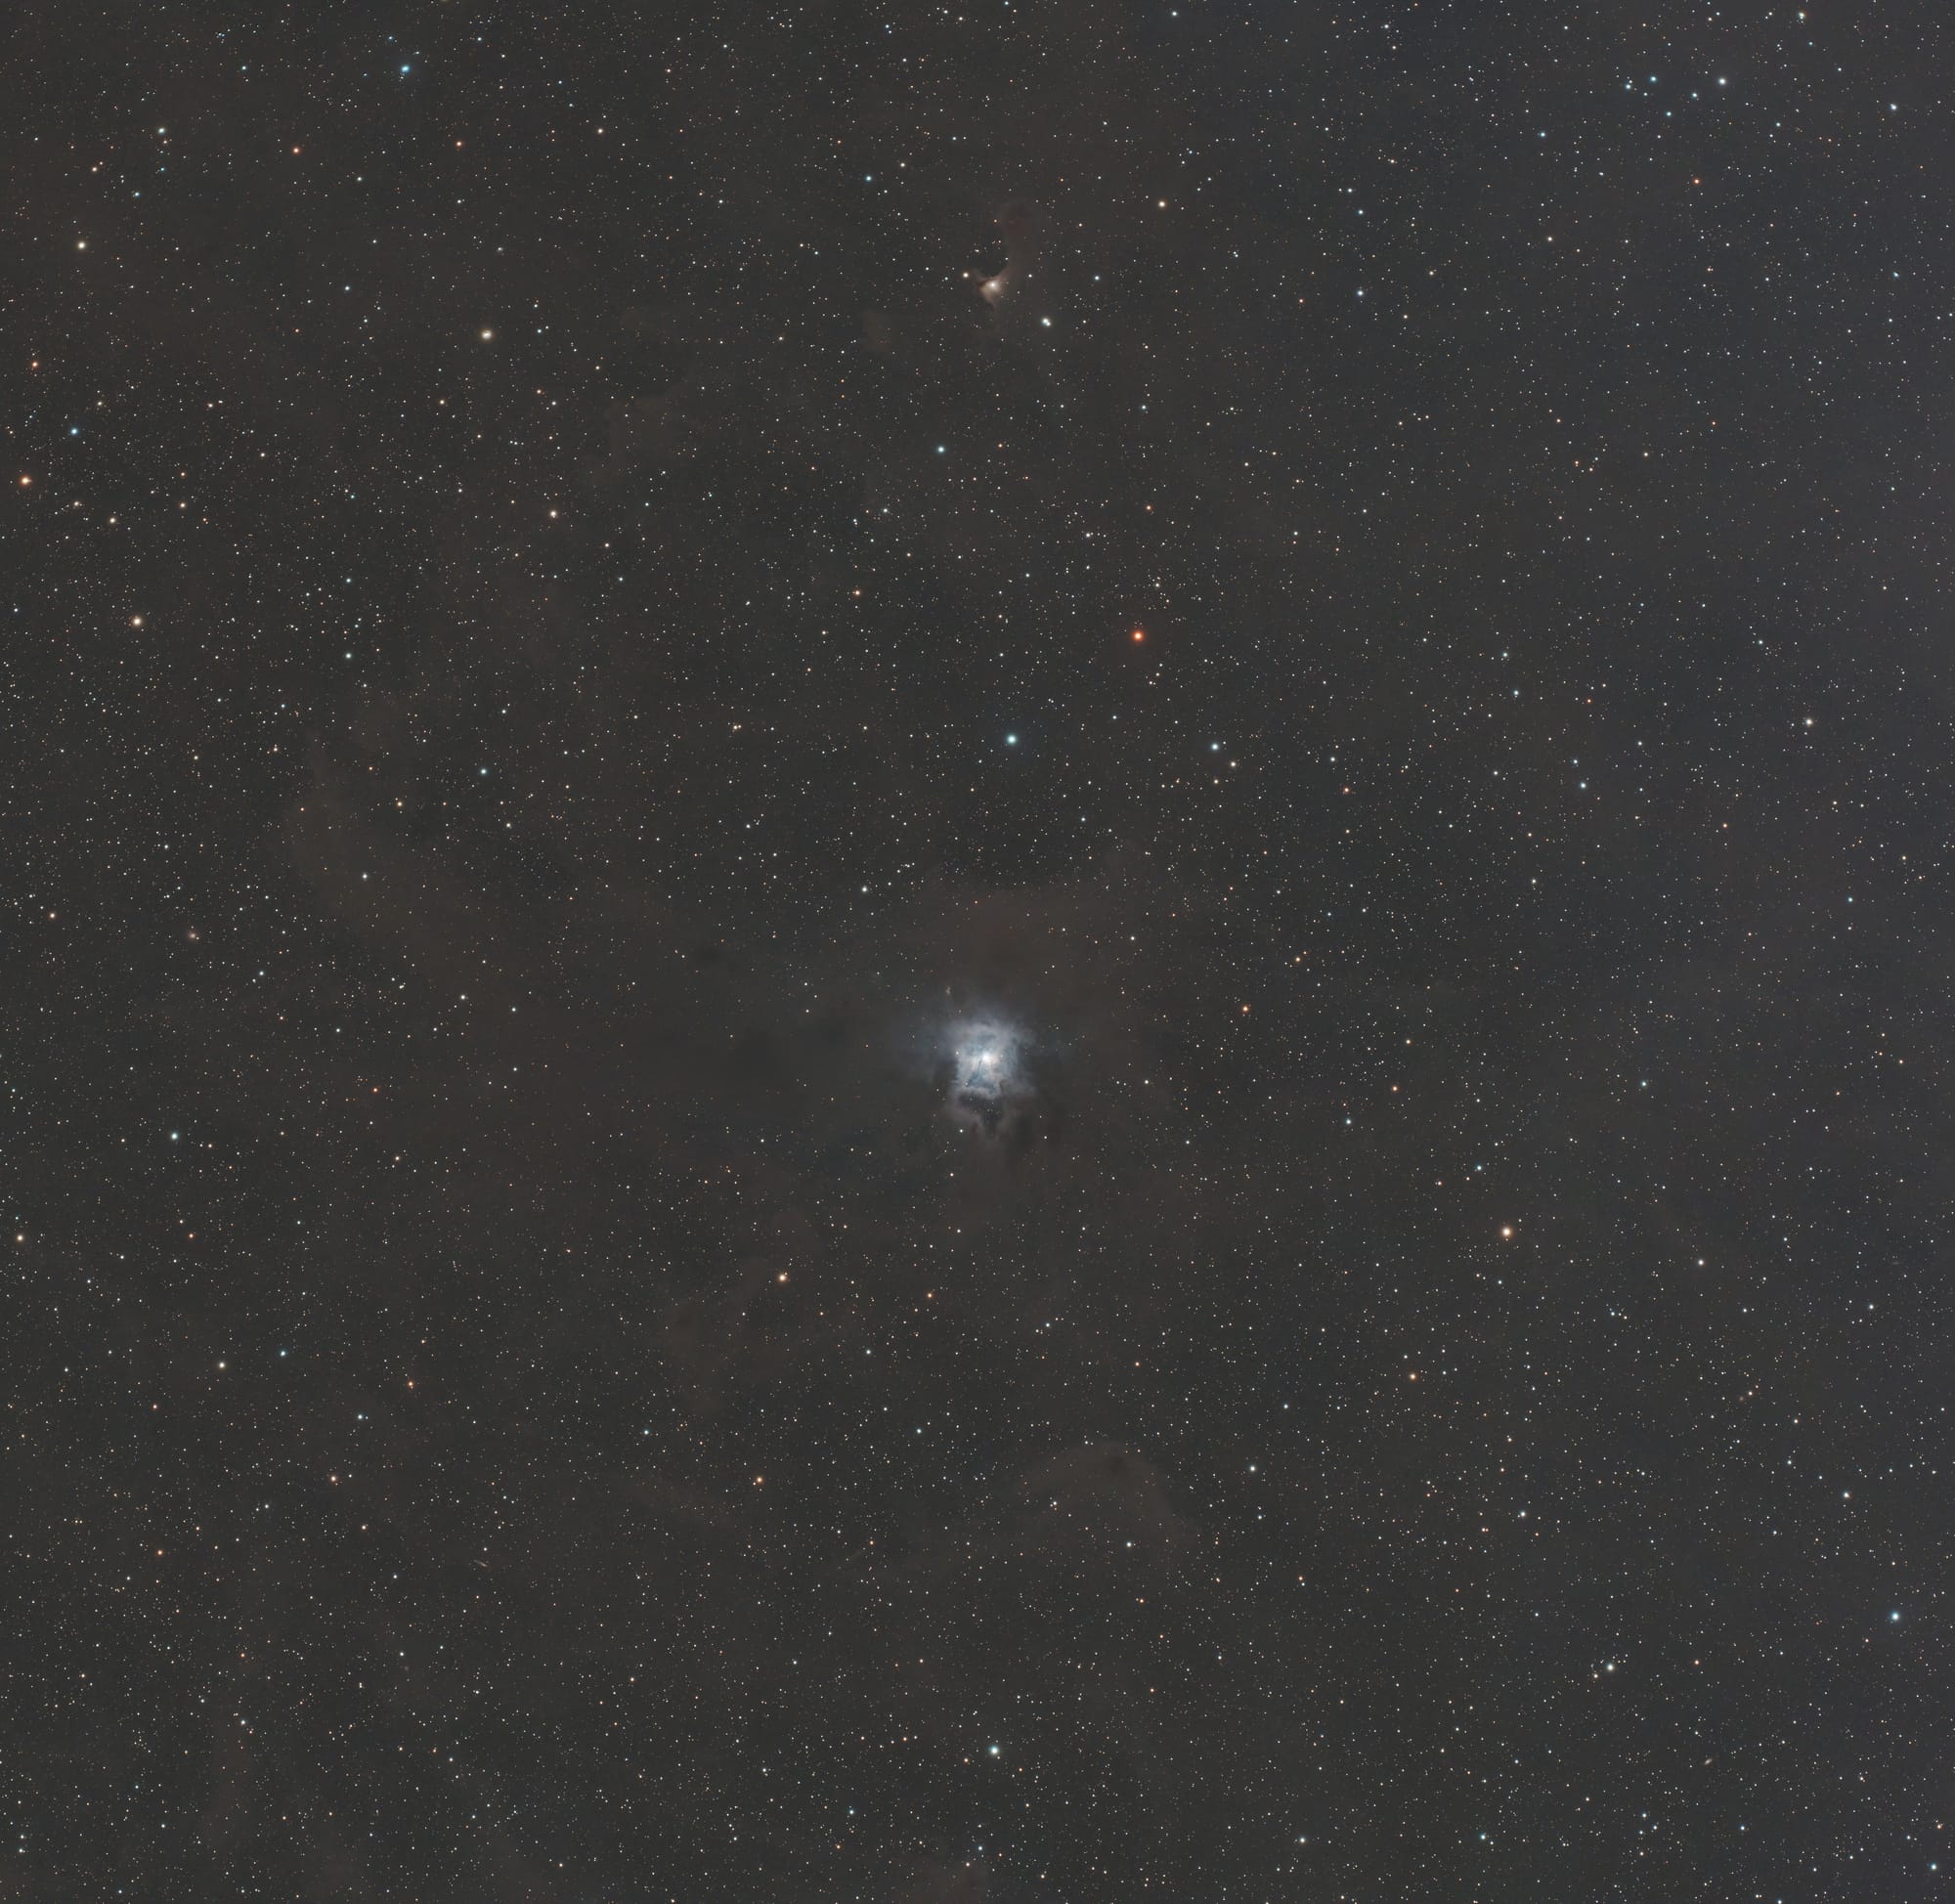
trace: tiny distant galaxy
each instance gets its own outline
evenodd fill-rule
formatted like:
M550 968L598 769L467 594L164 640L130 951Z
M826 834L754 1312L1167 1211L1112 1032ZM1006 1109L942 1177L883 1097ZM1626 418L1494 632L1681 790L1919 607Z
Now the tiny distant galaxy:
M956 6L23 5L6 34L5 829L0 1387L8 1434L0 1897L163 1904L1909 1904L1955 1896L1952 1286L1955 247L1949 234L1951 8L959 0Z

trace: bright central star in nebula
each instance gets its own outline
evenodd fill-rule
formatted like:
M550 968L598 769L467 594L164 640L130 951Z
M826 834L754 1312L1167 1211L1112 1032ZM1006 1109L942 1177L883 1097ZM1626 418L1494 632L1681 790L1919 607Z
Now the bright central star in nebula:
M1017 1102L1027 1095L1028 1085L1022 1070L1023 1040L1019 1032L997 1018L966 1019L952 1026L947 1040L950 1053L950 1107L954 1117L994 1136Z

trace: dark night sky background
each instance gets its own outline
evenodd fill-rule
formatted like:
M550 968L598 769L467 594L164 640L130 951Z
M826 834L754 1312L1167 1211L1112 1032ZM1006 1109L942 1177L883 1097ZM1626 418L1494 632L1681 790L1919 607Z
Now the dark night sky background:
M683 8L27 3L8 38L5 550L5 1429L0 1897L861 1904L1929 1899L1948 1894L1951 1762L1948 505L1955 482L1949 29L1933 9L1006 0ZM959 1101L978 1039L1006 1060L980 1115Z

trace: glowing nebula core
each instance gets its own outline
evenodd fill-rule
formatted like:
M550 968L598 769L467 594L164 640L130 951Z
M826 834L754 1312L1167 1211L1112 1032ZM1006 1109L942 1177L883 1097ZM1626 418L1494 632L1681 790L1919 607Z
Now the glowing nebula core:
M1030 1087L1024 1068L1024 1039L1014 1027L994 1017L960 1021L949 1030L949 1108L953 1117L994 1137L1016 1106L1029 1095Z

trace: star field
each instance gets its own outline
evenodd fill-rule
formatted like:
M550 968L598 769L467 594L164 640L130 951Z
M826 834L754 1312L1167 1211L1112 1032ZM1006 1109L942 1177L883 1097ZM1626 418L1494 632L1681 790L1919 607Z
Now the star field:
M1935 1899L1950 1890L1950 679L1944 640L1955 347L1946 26L1932 10L1012 1L656 9L58 7L34 0L9 45L4 532L7 1047L0 1084L7 1461L0 1894L20 1897L837 1904Z

